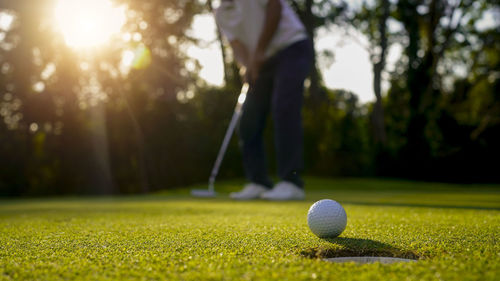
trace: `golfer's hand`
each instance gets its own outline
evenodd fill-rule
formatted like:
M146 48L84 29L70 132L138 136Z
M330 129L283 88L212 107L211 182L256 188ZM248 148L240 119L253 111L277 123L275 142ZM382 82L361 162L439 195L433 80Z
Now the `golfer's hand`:
M249 68L247 72L247 76L248 82L253 83L257 80L261 67L265 60L265 57L264 52L258 51L257 51L253 57L250 64Z

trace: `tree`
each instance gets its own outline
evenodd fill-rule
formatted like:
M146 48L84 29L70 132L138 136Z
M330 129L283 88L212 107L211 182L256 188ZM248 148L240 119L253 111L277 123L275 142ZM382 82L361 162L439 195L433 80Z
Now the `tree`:
M118 189L125 191L136 191L147 188L148 183L141 179L145 176L155 179L148 156L144 162L141 155L148 153L147 142L153 128L144 123L151 114L150 104L156 102L160 105L157 110L172 112L167 106L176 107L178 93L196 84L197 76L186 69L186 56L182 51L182 47L193 42L184 32L190 27L193 15L202 10L198 1L122 0L120 4L126 4L129 11L124 29L132 34L140 34L141 42L124 43L117 39L105 47L91 53L76 51L66 46L61 35L48 25L48 15L52 14L54 1L0 1L0 11L14 16L15 21L0 43L0 63L5 81L0 90L0 97L5 96L9 101L0 105L3 113L8 106L10 111L4 116L0 131L5 142L0 143L1 154L8 159L16 159L13 169L7 169L5 161L0 169L0 181L6 180L6 186L15 186L9 193L35 193L64 191L69 192L117 192L111 188L115 182ZM140 51L151 63L124 72L119 68L125 51L136 53ZM119 146L114 143L108 149L98 150L94 148L105 148L113 139L126 144L129 139L136 143L122 151L116 151ZM132 112L134 121L122 122L117 126L112 117L124 118L119 112L124 112L129 121ZM18 171L15 176L7 174L10 170ZM124 104L130 105L128 111Z
M373 3L364 2L359 12L355 13L354 17L351 21L357 29L367 36L370 45L365 48L368 51L373 68L373 89L375 94L376 100L374 104L371 119L375 143L379 146L384 147L387 141L384 119L384 112L382 98L382 74L385 70L387 53L390 46L389 39L389 34L387 30L387 22L389 19L391 6L389 0L378 0Z
M484 1L459 0L455 1L433 0L424 1L411 0L397 2L397 19L403 24L407 41L405 52L406 68L404 74L407 90L409 94L409 118L406 133L406 143L400 156L405 160L407 175L432 173L432 159L438 157L441 142L443 137L437 121L442 113L443 94L447 91L443 88L443 69L447 69L443 64L450 50L452 50L459 44L460 38L467 38L475 31L475 26L470 24L483 16L484 11L495 4Z

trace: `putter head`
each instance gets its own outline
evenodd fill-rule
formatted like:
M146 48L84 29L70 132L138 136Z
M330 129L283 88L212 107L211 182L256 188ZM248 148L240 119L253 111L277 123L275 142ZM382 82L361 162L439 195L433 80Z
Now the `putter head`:
M216 197L217 194L214 191L205 189L194 189L192 190L191 191L191 195L195 197L210 198Z

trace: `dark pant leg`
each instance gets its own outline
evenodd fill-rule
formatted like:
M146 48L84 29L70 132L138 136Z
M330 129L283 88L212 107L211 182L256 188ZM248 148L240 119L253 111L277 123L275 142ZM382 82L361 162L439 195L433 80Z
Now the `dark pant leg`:
M267 165L263 137L263 132L265 128L267 117L269 113L273 79L272 69L264 68L260 73L256 83L251 85L244 104L242 114L239 125L239 129L240 145L242 152L244 170L248 181L260 184L270 188L273 184L268 174Z
M277 57L272 100L272 111L274 123L276 152L278 168L278 175L282 180L292 182L303 188L303 182L300 174L303 169L303 138L302 117L301 113L303 101L304 81L308 74L311 66L312 58L312 48L309 40L296 43L279 53Z

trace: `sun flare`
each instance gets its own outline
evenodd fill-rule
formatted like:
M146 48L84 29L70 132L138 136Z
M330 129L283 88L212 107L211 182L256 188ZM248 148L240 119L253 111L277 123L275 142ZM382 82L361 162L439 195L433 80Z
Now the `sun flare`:
M125 8L116 6L109 0L58 0L54 10L56 25L62 34L67 45L76 48L85 48L101 46L106 43L115 35L119 34L126 20Z

